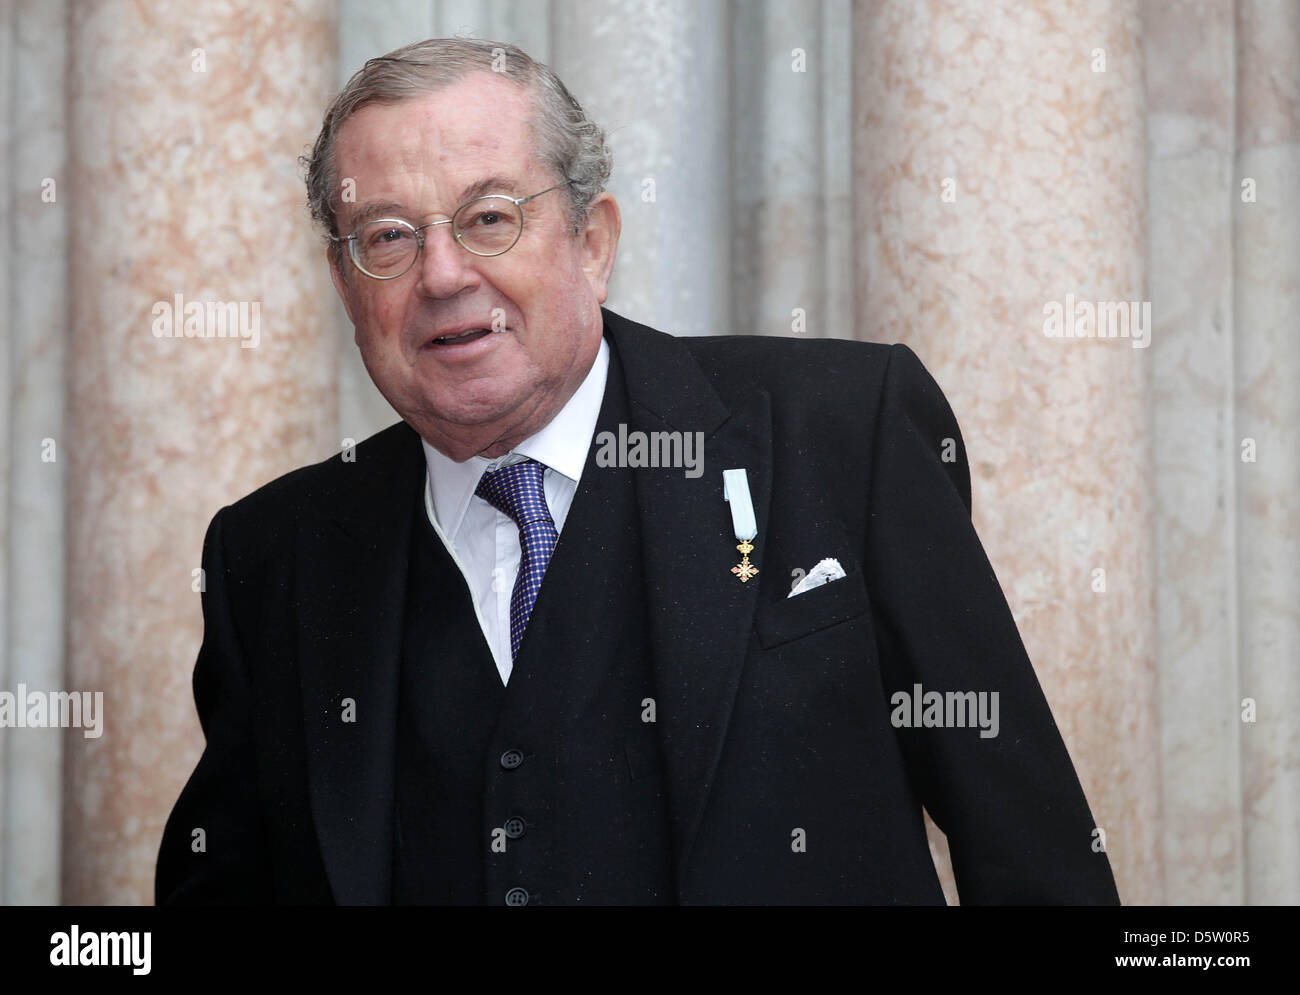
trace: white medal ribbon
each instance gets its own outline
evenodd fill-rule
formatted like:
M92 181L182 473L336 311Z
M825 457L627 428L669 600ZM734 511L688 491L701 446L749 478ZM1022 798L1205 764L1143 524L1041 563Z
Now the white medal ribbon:
M735 535L738 540L747 541L757 537L756 519L747 480L746 469L740 468L723 470L724 486L724 498L730 506Z

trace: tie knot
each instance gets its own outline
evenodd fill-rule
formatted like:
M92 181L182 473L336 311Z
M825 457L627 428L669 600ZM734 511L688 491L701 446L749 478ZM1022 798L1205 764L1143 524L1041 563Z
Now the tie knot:
M475 493L514 520L521 529L537 521L553 521L545 499L543 484L544 465L534 460L527 459L494 471L487 471L482 476Z

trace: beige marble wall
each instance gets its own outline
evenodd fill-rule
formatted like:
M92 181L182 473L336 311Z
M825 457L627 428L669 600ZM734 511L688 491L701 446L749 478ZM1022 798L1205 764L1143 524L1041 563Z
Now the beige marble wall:
M336 41L332 4L305 1L269 4L103 2L71 5L69 92L70 172L66 195L75 245L70 269L69 496L68 686L104 692L104 732L97 740L69 732L64 790L64 900L69 903L130 903L151 901L152 873L163 822L202 748L189 685L201 632L199 597L191 588L206 525L217 509L278 474L336 451L335 353L327 322L331 289L318 244L307 225L296 157L313 138L335 81ZM247 338L156 337L154 305L178 294L188 301L234 301L260 305L257 345Z
M993 5L975 0L861 1L855 5L854 126L859 335L873 340L908 342L932 371L955 408L972 461L974 519L1012 609L1107 843L1123 900L1136 903L1159 901L1161 873L1150 437L1146 409L1150 352L1122 339L1054 339L1044 336L1044 306L1050 301L1146 301L1147 295L1143 56L1136 2ZM1105 570L1105 594L1092 590L1096 569Z

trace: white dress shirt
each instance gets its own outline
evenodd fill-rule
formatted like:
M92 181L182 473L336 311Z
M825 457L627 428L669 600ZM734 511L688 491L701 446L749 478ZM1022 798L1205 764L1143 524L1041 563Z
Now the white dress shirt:
M474 456L463 462L455 462L422 439L427 467L425 504L429 519L465 578L486 641L504 684L508 682L512 667L509 630L510 602L521 557L518 525L474 492L483 473L527 457L544 464L543 488L557 531L561 534L588 454L604 394L609 362L608 344L602 337L597 357L584 380L559 413L544 427L496 461Z

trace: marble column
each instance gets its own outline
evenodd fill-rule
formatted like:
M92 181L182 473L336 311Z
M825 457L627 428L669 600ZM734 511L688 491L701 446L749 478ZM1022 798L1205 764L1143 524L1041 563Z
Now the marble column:
M858 0L854 9L854 170L858 333L869 340L907 342L934 374L958 417L972 463L974 521L1011 607L1105 840L1123 900L1132 903L1159 901L1161 883L1151 453L1146 401L1151 353L1128 338L1050 338L1043 329L1050 302L1147 302L1143 57L1136 0L1097 4L1079 0L1044 6L987 4L973 0Z
M328 320L332 292L318 236L311 230L296 158L313 139L335 82L337 39L333 4L302 0L273 4L99 2L71 5L69 21L69 175L64 196L71 229L68 429L62 450L68 460L68 688L103 692L103 735L87 739L74 729L65 740L63 899L69 903L131 903L151 901L153 869L163 822L202 747L189 684L202 629L196 571L205 527L218 509L289 469L337 452L336 354ZM167 311L180 303L233 303L240 315L239 337L219 336L215 307L197 324Z
M732 147L731 196L735 205L732 222L732 329L735 333L852 337L852 285L851 136L848 80L851 62L851 8L847 0L765 0L735 7L732 23Z
M0 191L0 244L7 247L0 255L0 333L7 336L11 320L10 309L11 265L7 249L14 196L8 175ZM10 469L8 459L0 461L0 551L6 569L0 570L0 604L8 604L11 520L9 507ZM6 71L0 73L0 161L7 169L12 155L12 113L13 103L11 74ZM15 21L13 0L0 0L0 68L11 66L15 51ZM0 349L0 394L4 401L0 406L0 438L6 441L11 437L10 396L13 389L11 366L7 350ZM11 737L0 733L0 813L7 813L12 809L10 778ZM0 611L0 690L8 687L10 670L9 627L7 611ZM7 818L0 817L0 904L5 898Z
M440 37L467 35L508 42L520 47L536 60L549 63L553 0L433 0L433 29L429 35Z
M1233 492L1238 445L1233 435L1233 260L1232 185L1234 135L1233 0L1173 5L1155 0L1143 5L1149 121L1150 283L1154 318L1152 403L1157 504L1156 527L1164 853L1166 878L1163 900L1172 904L1237 904L1242 901L1241 726L1237 705L1238 666L1233 627L1237 583Z
M1236 10L1236 161L1230 189L1235 233L1234 284L1235 471L1238 556L1237 645L1241 662L1237 701L1228 702L1231 719L1240 723L1243 795L1245 901L1249 904L1294 904L1300 901L1300 699L1300 486L1300 390L1300 287L1300 56L1300 8L1284 0L1239 0ZM1248 716L1245 698L1254 703L1254 716Z
M8 520L2 557L0 644L0 690L16 693L19 685L41 692L64 688L65 471L69 461L64 422L64 367L66 324L66 262L71 197L65 170L64 81L66 59L65 4L25 0L5 6L4 83L14 88L0 102L9 144L0 173L0 201L9 211L7 222L0 218L0 236L10 248L0 266L0 305L5 315L0 351L10 363L0 403L9 420L0 435L5 441L7 481L0 494ZM60 899L60 854L62 733L51 728L0 729L0 904L52 905Z
M649 7L634 0L553 0L550 63L594 120L607 130L616 168L610 187L622 207L624 228L636 235L621 241L608 301L611 309L663 330L679 334L722 334L732 329L729 293L731 224L729 82L727 5L719 0L672 0Z

